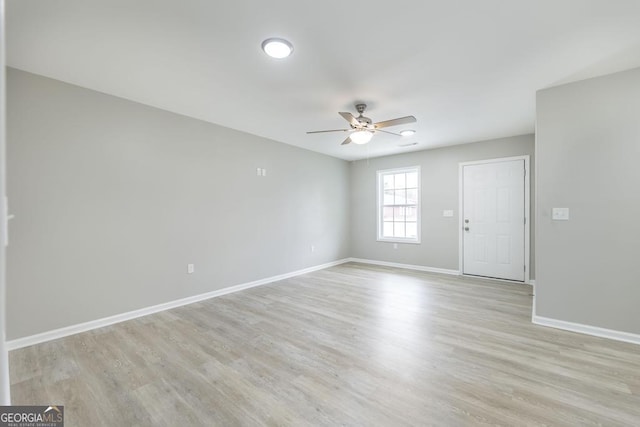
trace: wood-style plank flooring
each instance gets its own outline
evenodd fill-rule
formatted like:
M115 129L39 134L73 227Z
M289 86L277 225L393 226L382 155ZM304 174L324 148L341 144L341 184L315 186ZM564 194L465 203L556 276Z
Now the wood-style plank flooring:
M529 286L350 263L12 352L10 359L13 404L64 404L66 426L256 426L269 425L430 426L504 425L509 426L629 426L640 425L640 347L530 324L532 297Z

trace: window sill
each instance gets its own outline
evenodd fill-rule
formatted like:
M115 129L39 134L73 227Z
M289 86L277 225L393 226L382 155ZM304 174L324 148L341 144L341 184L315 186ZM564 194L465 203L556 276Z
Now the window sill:
M410 239L412 240L405 239L401 239L395 238L397 239L389 238L377 238L378 243L379 242L388 243L392 243L413 244L421 244L420 239Z

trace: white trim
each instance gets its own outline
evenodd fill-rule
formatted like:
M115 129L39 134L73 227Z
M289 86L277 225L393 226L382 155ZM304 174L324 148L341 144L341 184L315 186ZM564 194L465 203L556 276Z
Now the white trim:
M377 230L376 239L378 242L411 244L421 244L421 204L422 198L421 165L416 166L388 169L380 170L376 171L376 202ZM417 220L416 224L417 228L417 239L405 238L388 238L382 237L382 229L383 225L382 216L382 189L381 176L385 174L396 173L401 173L404 172L417 172L418 178L418 190L417 213Z
M404 264L392 262L374 260L366 259L354 258L350 258L349 261L359 263L376 265L392 267L436 273L451 275L460 275L458 270L447 269L432 267L416 265Z
M524 215L525 225L524 248L524 260L525 266L524 283L530 283L530 231L531 227L530 202L530 155L522 155L502 158L490 159L466 162L459 162L459 186L458 190L459 196L459 227L458 231L459 235L459 270L464 276L464 267L463 263L464 255L463 236L462 229L464 228L463 195L463 170L464 166L505 162L519 160L523 160L525 169L524 190Z
M587 325L538 316L534 314L532 322L537 325L549 327L589 335L640 345L640 335L626 332L608 329Z
M41 343L79 333L107 326L159 312L220 296L263 285L319 270L324 269L345 263L350 261L349 257L340 260L254 281L225 288L144 308L82 323L61 328L25 337L7 341L7 346L8 350L13 350Z
M530 167L530 158L529 154L524 156L519 156L524 158L525 175L524 192L525 194L524 219L526 223L525 230L524 252L525 272L525 284L530 282L531 265L530 261L531 255L530 251L531 241L531 197L530 191L531 187L531 183L530 178L531 174Z
M499 158L487 159L480 160L474 161L460 162L459 164L467 166L470 165L479 165L489 163L493 163L508 162L518 160L529 159L530 155L521 155L519 156L515 156Z

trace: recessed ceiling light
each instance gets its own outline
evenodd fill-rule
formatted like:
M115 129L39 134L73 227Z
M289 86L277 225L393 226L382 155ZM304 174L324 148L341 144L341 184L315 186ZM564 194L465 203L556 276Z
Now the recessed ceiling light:
M414 134L415 134L416 131L415 130L411 130L407 129L408 130L402 130L400 133L401 135L407 137L405 136L410 136Z
M264 52L272 58L281 59L288 57L293 52L293 48L292 44L288 41L283 39L277 38L270 38L262 41L262 48Z

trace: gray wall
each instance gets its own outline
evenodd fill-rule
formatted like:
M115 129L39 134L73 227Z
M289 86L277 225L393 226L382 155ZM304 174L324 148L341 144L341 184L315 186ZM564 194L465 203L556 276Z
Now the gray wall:
M353 257L447 269L458 270L459 266L459 193L459 163L469 161L524 155L531 155L530 170L534 169L534 135L524 135L495 140L422 151L352 162L351 167L351 192L352 196L351 213L351 252ZM398 249L393 249L393 243L377 242L376 191L376 174L377 170L412 166L421 165L421 216L421 244L398 244ZM444 218L441 211L448 209L454 210L454 218ZM533 259L531 259L531 278L535 277ZM533 254L533 235L534 231L532 226L531 254ZM534 179L533 173L530 180L533 186ZM534 203L532 186L532 212Z
M348 256L349 164L344 161L9 68L8 73L8 191L15 219L11 223L11 244L8 254L8 339L13 339L337 260ZM256 167L267 168L267 177L256 177ZM195 263L195 273L186 275L187 263Z
M8 353L6 346L6 306L6 291L5 280L6 276L5 235L6 211L5 203L6 187L6 143L5 138L6 134L5 119L6 92L5 87L5 73L0 73L0 405L9 405L11 401L10 396L10 387ZM5 35L4 8L5 7L4 0L0 0L0 70L5 70L5 46L4 39Z
M537 93L537 128L536 147L538 180L536 302L538 316L640 334L640 281L637 268L640 251L640 166L640 68L624 72L543 90ZM570 221L551 221L550 214L553 207L570 207Z

